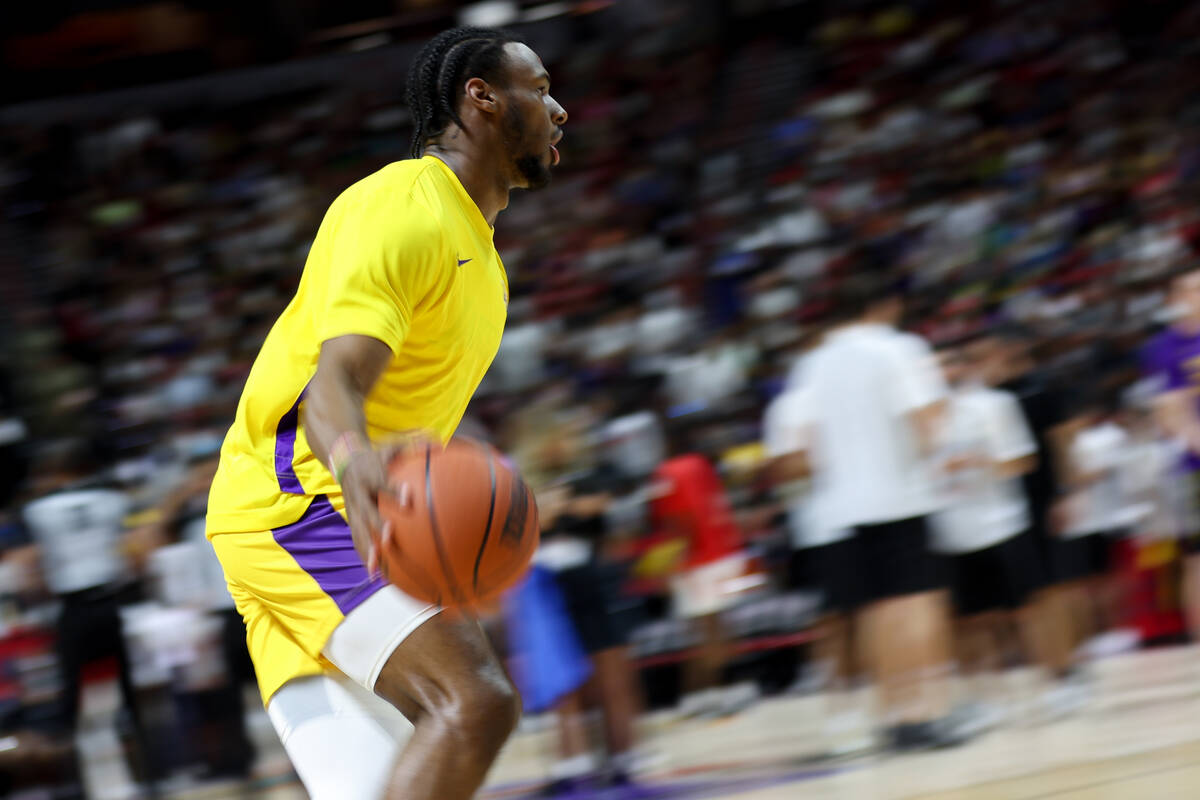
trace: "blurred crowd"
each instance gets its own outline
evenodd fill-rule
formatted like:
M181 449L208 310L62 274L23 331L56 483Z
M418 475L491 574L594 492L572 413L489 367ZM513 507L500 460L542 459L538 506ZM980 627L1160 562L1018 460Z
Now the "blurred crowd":
M554 687L523 685L527 706L561 710L564 748L554 778L568 782L595 769L579 723L592 693L613 721L604 733L618 771L633 769L633 720L642 707L678 703L685 714L731 713L762 691L852 686L860 675L936 675L954 661L983 673L1016 657L1046 668L1055 709L1076 705L1080 658L1126 640L1100 635L1135 626L1137 594L1114 574L1149 569L1160 583L1137 639L1182 635L1178 538L1189 529L1173 438L1153 415L1166 380L1145 349L1188 301L1171 287L1200 249L1198 6L1175 2L1015 3L694 4L626 1L571 21L561 57L549 63L557 96L569 112L561 173L547 190L514 198L495 235L513 285L506 336L462 428L509 451L538 493L545 534L535 573L498 627L521 639L520 620L550 607L579 640ZM218 447L259 344L293 292L322 211L345 185L406 154L408 114L395 95L322 88L240 105L132 113L0 130L4 350L0 351L1 622L12 638L32 630L89 631L89 648L9 648L0 692L6 730L59 730L74 723L80 663L108 656L119 662L133 750L155 751L136 696L160 689L171 695L174 724L210 732L182 758L221 774L249 770L244 734L236 685L247 677L237 620L203 536L204 500ZM1006 518L984 544L928 542L941 564L1036 528L1041 538L1007 557L1020 577L982 599L963 596L948 573L908 586L841 591L838 569L805 552L843 541L825 528L863 528L885 519L824 520L816 509L831 462L810 437L832 411L812 398L833 385L809 368L847 326L891 329L943 431L906 457L938 465L922 515L950 511L949 528L970 528L984 506ZM869 625L858 612L890 599L929 594L919 661L890 661L851 645L855 627L884 631L893 609ZM886 723L898 748L951 740L952 701L907 678L891 686ZM954 628L948 618L1002 610L1009 616ZM1089 539L1064 555L1055 539ZM876 401L909 390L884 382Z

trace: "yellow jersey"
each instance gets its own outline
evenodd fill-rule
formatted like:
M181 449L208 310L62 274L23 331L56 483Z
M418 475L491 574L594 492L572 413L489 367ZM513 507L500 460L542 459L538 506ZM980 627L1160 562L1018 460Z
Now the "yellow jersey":
M209 495L207 534L267 531L297 522L316 496L341 491L330 472L312 453L300 422L305 390L315 371L322 342L354 333L378 339L391 348L393 359L364 402L368 433L375 440L406 429L423 428L448 441L498 349L507 313L508 281L493 241L493 232L451 168L433 156L391 164L346 189L330 206L309 253L297 293L271 329L250 372L233 423L223 443L219 467Z

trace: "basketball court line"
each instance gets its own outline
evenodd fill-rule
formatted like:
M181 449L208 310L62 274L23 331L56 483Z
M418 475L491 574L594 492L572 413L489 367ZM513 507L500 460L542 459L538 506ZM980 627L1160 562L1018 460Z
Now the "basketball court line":
M1159 750L1118 757L1101 758L1088 762L1052 767L1014 778L981 782L947 791L916 795L910 800L1047 800L1051 798L1069 798L1080 800L1085 798L1117 796L1100 790L1126 783L1147 782L1146 786L1121 793L1124 798L1136 796L1162 800L1169 796L1200 797L1200 743L1193 742ZM1185 785L1175 784L1176 788L1187 793L1166 795L1152 789L1159 778L1195 770L1195 778ZM1104 778L1098 778L1096 773L1108 773ZM1152 767L1147 766L1147 761L1159 763Z

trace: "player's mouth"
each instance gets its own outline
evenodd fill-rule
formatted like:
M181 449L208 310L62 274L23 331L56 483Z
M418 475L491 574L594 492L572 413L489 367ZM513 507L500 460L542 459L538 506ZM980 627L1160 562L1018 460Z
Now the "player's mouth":
M562 132L560 130L552 140L549 146L551 157L552 165L557 165L560 160L560 154L556 146L561 140L563 136Z

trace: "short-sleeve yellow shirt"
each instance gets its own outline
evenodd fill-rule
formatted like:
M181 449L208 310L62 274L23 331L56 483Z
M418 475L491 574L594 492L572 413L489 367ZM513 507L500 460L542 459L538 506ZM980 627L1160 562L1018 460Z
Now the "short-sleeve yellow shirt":
M346 189L329 208L310 251L296 295L268 333L244 388L234 422L225 439L209 500L207 534L267 531L297 522L315 496L340 491L331 473L311 452L300 420L305 390L314 373L322 343L338 336L357 334L376 338L391 349L393 358L364 405L369 434L374 440L407 429L421 428L449 440L499 347L507 312L508 280L493 241L493 231L452 170L436 157L395 162Z

